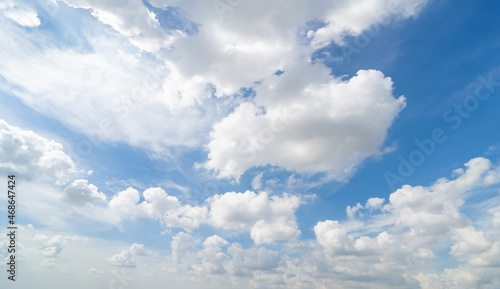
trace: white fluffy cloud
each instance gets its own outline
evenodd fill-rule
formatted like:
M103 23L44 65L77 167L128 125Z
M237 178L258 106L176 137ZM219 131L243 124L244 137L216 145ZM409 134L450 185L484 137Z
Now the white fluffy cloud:
M180 228L190 232L198 228L202 225L208 225L218 229L222 229L237 232L248 232L256 245L267 244L282 240L296 240L301 233L296 222L295 212L299 206L307 200L310 196L304 198L294 195L285 194L271 196L266 192L257 193L250 191L243 193L229 192L211 197L205 200L205 205L195 206L181 202L177 197L170 195L159 187L146 189L142 194L143 201L141 201L141 194L135 188L128 188L115 194L108 199L95 185L89 184L87 180L76 180L65 189L60 199L65 202L71 204L70 211L100 223L108 223L123 229L123 223L136 218L142 218L156 220L168 228Z
M105 212L107 216L107 221L119 226L122 221L138 217L151 219L159 221L168 227L178 227L190 230L198 228L200 224L207 223L207 216L208 210L205 206L200 206L183 205L175 196L169 196L162 188L152 188L148 189L143 192L144 201L139 203L140 199L140 195L138 191L132 188L127 189L119 192L112 197Z
M281 196L270 196L265 192L256 193L251 191L243 193L230 192L220 195L216 195L206 200L207 206L194 206L187 204L182 204L178 198L168 195L162 188L151 188L143 191L144 201L139 203L140 195L137 190L130 188L114 195L109 202L108 207L103 211L106 215L106 221L116 225L127 219L139 217L157 220L168 227L176 227L191 231L198 228L202 223L227 230L249 231L251 237L257 245L283 240L294 240L301 234L295 220L295 212L302 202L301 197L285 194Z
M237 178L249 168L268 164L280 166L289 170L301 172L327 172L337 179L343 179L351 174L357 165L366 158L380 151L388 129L399 112L405 105L405 97L394 98L391 79L376 70L359 71L357 75L348 80L335 79L324 65L300 64L292 67L283 74L270 77L262 82L257 88L255 103L245 103L236 108L234 112L215 125L208 145L209 159L205 166L216 171L219 177L232 177Z
M79 179L81 180L76 180L66 187L64 191L64 201L68 202L74 205L81 206L88 204L98 203L102 203L106 201L106 196L102 192L98 192L96 185L88 184L88 180Z
M191 254L197 242L196 241L191 234L183 232L179 232L177 235L172 238L171 246L172 254L173 258L175 262L181 262L185 255Z
M285 217L281 217L271 221L263 220L257 221L251 230L251 237L256 245L271 243L278 240L295 240L301 233L296 222L292 220Z
M4 16L14 21L18 24L24 26L31 27L35 27L41 24L40 20L38 17L37 12L27 5L26 5L20 1L16 2L12 0L5 0L0 3L0 10Z
M336 221L326 220L328 221L320 222L314 227L314 231L319 244L323 247L330 250L340 249L344 246L347 234L347 232L342 228L340 224Z
M423 187L419 186L413 187L406 185L399 189L390 196L390 201L391 209L397 219L395 226L398 228L408 228L411 230L406 234L410 237L408 241L413 244L420 245L431 244L437 242L444 232L449 232L450 228L463 226L469 222L468 217L459 211L464 202L464 193L468 191L473 187L478 185L478 182L483 180L483 176L489 169L491 165L489 160L482 158L474 158L464 165L468 168L461 176L454 180L450 181L444 178L439 180L430 187Z
M210 216L211 220L215 226L226 229L251 228L251 236L257 246L264 243L270 243L280 240L292 240L296 238L301 234L295 221L295 212L301 203L300 197L285 194L281 196L270 196L265 191L258 194L249 190L244 193L229 192L222 195L216 195L208 199L210 207Z
M0 119L0 171L6 174L22 174L26 179L30 180L38 178L54 181L56 184L61 185L67 183L71 177L77 173L75 164L71 158L64 153L62 145L56 141L47 139L36 134L32 131L25 130L11 126L4 121Z

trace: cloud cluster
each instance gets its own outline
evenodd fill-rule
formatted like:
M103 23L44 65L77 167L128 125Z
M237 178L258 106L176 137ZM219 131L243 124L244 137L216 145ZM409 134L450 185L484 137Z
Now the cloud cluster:
M102 204L94 209L101 211L106 216L98 219L120 226L121 222L134 218L145 218L159 221L167 227L172 228L180 228L189 231L199 228L203 224L226 230L248 231L255 244L259 245L282 240L294 240L301 234L295 219L295 211L304 201L298 196L286 194L269 196L266 192L256 193L250 190L243 193L230 192L208 198L203 206L194 206L182 203L177 197L169 195L161 188L150 188L141 193L144 201L140 202L141 196L137 190L129 188L116 194L106 203L101 203L107 199L92 185L88 185L86 180L77 180L65 189L65 200L76 206L82 206L96 201ZM88 214L88 211L79 211L83 214Z
M487 159L475 158L465 164L465 169L455 170L453 179L442 178L427 187L405 185L390 195L388 199L370 197L364 205L348 206L346 220L320 220L313 228L315 239L287 242L276 251L256 246L245 249L240 243L231 243L217 235L206 238L202 243L196 235L180 233L173 238L172 249L180 265L178 273L182 272L194 276L207 276L215 282L223 276L234 278L239 282L262 288L357 288L365 286L377 288L494 288L498 283L500 248L498 240L499 235L495 228L498 209L494 203L481 205L490 208L473 218L464 213L464 205L472 193L478 193L490 186L484 182L495 169ZM266 198L248 192L244 194L229 194L215 199L224 201L224 213L231 215L232 223L218 222L222 226L244 226L254 214L265 214L262 203L266 203ZM451 262L442 270L430 270L444 258L453 258L458 266Z
M347 81L333 77L324 64L310 62L312 52L332 42L342 45L344 37L358 35L375 24L391 18L407 18L416 15L426 0L408 2L396 0L321 1L312 6L308 1L298 0L285 4L278 1L247 1L226 3L223 14L212 1L144 1L132 0L80 1L66 0L59 3L66 13L52 13L49 20L58 34L44 26L33 31L14 25L9 18L0 18L2 45L0 73L6 81L0 83L3 89L18 97L27 105L62 122L66 126L85 135L86 139L76 145L79 153L88 154L100 142L123 142L152 151L165 153L173 147L207 148L210 157L205 167L216 170L219 176L236 178L250 167L270 164L301 172L330 172L336 180L346 178L362 160L378 152L392 121L405 104L403 98L394 99L390 79L375 71L362 71ZM87 26L82 30L64 24L66 17L84 19ZM241 88L255 88L255 101L242 98ZM196 33L183 32L188 24L196 23ZM351 109L356 112L352 116L341 113ZM171 20L174 9L181 16ZM305 117L312 111L317 118ZM280 76L274 74L279 70L286 72ZM283 127L289 128L285 133L279 133ZM227 147L228 157L221 154ZM278 147L287 148L275 154Z
M479 288L483 285L497 282L492 274L497 269L479 269L491 266L497 266L499 254L497 241L498 235L495 231L484 231L477 228L473 220L462 212L461 208L466 201L467 193L482 186L491 171L491 162L483 158L475 158L465 164L466 170L460 170L461 174L455 180L440 179L428 187L405 185L391 195L387 204L380 198L370 199L365 206L359 205L347 208L348 218L346 222L330 220L319 222L314 229L318 244L324 249L327 257L314 256L318 261L323 260L335 267L332 273L340 274L345 278L355 280L370 279L376 283L385 281L386 285L418 284L424 288ZM447 253L461 264L456 268L446 269L442 274L426 273L423 268L439 255ZM364 235L369 227L376 228L379 233L374 237ZM489 211L494 214L494 207Z

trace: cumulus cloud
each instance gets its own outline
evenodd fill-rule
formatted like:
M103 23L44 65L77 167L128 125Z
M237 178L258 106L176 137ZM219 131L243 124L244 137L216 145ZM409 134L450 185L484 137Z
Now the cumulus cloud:
M98 192L96 185L88 184L87 180L80 179L74 181L65 188L64 193L63 200L71 204L78 206L83 206L88 204L101 203L106 202L106 196L102 192Z
M256 193L250 190L243 193L229 192L211 197L206 200L206 206L194 206L187 204L182 204L178 198L168 195L162 188L150 188L143 192L144 201L140 202L140 193L131 187L114 195L104 210L106 216L105 221L118 225L125 220L138 217L156 220L168 227L177 227L189 231L196 229L203 224L207 224L217 228L221 228L226 230L249 231L251 237L257 245L283 240L295 240L301 233L296 222L295 212L303 201L299 196L284 194L280 196L275 195L271 196L266 192Z
M162 188L150 188L145 190L142 194L144 200L140 203L141 195L136 189L130 187L125 190L119 192L112 196L106 206L98 208L100 212L105 215L105 218L98 217L99 222L108 222L121 228L124 221L136 218L143 218L156 220L168 227L177 227L190 231L199 227L200 225L208 222L208 208L204 206L193 206L186 204L182 204L177 197L168 195Z
M179 205L179 201L176 197L168 196L164 190L160 188L151 188L144 191L143 194L145 201L138 205L139 214L153 219L156 218L161 218L169 211L175 208Z
M405 105L405 97L393 98L393 82L379 71L358 71L357 75L346 81L332 77L327 68L319 64L301 64L292 67L283 74L270 77L262 82L256 89L255 103L248 102L241 105L232 113L214 126L208 147L209 153L205 167L216 171L219 177L232 177L237 179L249 168L270 164L282 167L288 170L304 173L326 172L336 179L342 180L351 175L357 165L369 156L379 153L388 129L397 115Z
M223 247L225 247L229 244L228 241L216 235L214 235L207 238L203 243L203 250L198 251L198 255L202 260L202 271L211 273L212 274L222 274L227 272L224 268L224 265L229 259L227 255L223 251Z
M251 230L251 237L256 245L271 243L278 240L295 240L301 233L296 222L285 217L281 217L272 221L260 220L254 224Z
M32 131L26 130L11 126L4 121L0 119L0 170L5 174L9 174L14 173L21 174L28 179L35 179L39 178L46 179L53 181L58 185L62 185L68 182L71 176L77 173L75 164L71 158L64 153L62 145L56 141L47 139L38 135Z
M172 254L173 258L175 262L181 262L184 256L190 254L194 251L195 246L197 242L191 234L183 232L179 232L177 235L172 238L171 246Z
M135 188L128 188L111 196L109 202L103 193L98 192L98 188L84 180L76 180L65 189L62 199L78 207L87 206L85 210L73 210L73 212L81 214L96 221L107 223L123 228L122 223L132 219L141 218L156 220L168 228L180 228L190 232L198 228L202 225L208 225L218 229L231 230L235 232L247 232L256 245L269 244L276 241L295 240L299 237L301 233L296 222L295 212L300 205L311 199L310 195L303 197L288 194L276 195L270 195L266 192L256 193L250 190L243 193L229 192L208 198L203 206L195 206L181 202L177 197L169 195L160 187L146 189L142 194L143 201L141 202L141 194Z
M280 240L293 240L301 234L295 221L295 212L301 203L301 199L296 196L285 194L281 196L273 196L269 197L268 193L264 192L257 193L250 191L243 193L229 192L222 195L216 195L208 199L210 207L209 215L214 226L226 229L242 229L251 227L251 236L256 244L270 243Z

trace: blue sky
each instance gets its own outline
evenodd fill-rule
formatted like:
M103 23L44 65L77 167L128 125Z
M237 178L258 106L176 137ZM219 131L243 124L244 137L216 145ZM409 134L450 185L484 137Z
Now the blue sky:
M20 240L18 281L0 280L8 288L27 288L36 284L42 288L165 288L165 284L181 288L499 288L500 226L498 109L500 105L499 7L495 1L370 0L342 1L293 1L286 5L276 1L94 1L53 0L19 1L7 0L0 4L0 150L0 171L5 177L14 172L18 180ZM7 260L7 239L0 238L0 258Z

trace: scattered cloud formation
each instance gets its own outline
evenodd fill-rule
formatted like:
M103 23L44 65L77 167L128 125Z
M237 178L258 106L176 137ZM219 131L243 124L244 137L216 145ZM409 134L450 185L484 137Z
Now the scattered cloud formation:
M270 196L265 192L256 193L252 191L247 191L243 193L229 192L222 195L216 195L207 200L210 206L210 216L211 220L215 226L226 229L251 228L251 237L257 245L274 242L280 240L293 240L301 234L295 221L295 212L301 203L301 198L292 195Z

